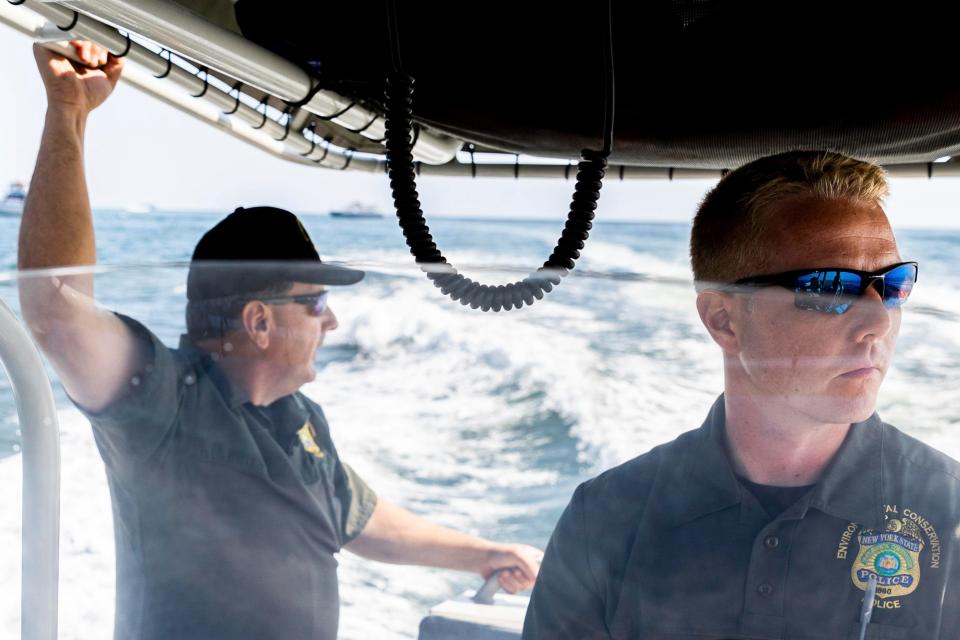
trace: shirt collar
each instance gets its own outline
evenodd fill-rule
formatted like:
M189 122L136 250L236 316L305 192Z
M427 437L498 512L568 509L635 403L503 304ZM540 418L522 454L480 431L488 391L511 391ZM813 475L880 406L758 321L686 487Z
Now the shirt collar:
M310 418L310 414L305 404L297 393L280 398L270 405L264 408L270 419L270 428L278 442L285 445L303 428Z
M661 489L667 501L666 508L675 526L742 502L741 487L735 475L726 450L725 437L725 405L722 393L712 406L701 428L680 437L675 446L669 446L662 464L664 484ZM882 528L883 517L882 482L882 441L886 427L875 413L865 421L852 425L842 445L809 495L807 506L816 508L828 514L876 529ZM806 508L796 515L803 518Z
M833 516L857 523L874 530L882 530L884 518L883 477L885 462L884 458L883 441L888 428L875 413L866 420L852 425L840 449L812 491L810 505Z
M740 488L728 458L723 440L725 416L724 399L722 394L713 405L700 429L681 435L674 445L668 447L661 467L665 472L665 484L660 495L667 496L667 510L672 521L675 526L740 503Z

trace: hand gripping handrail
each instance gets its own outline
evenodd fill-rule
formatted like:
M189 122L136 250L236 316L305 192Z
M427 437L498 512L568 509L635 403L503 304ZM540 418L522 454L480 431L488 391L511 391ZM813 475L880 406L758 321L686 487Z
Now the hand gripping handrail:
M354 170L383 173L386 161L375 156L357 158L343 149L305 137L300 131L290 131L285 141L280 140L284 133L284 126L266 115L266 110L258 111L240 101L240 93L235 87L230 93L203 81L205 74L194 74L172 62L168 49L158 53L136 43L129 43L127 59L135 64L124 69L123 80L144 92L200 120L282 159L304 165L339 170L348 166ZM128 47L128 41L116 29L56 4L31 0L20 0L19 6L0 0L0 24L6 24L56 53L78 61L72 48L60 41L64 38L88 39L117 52ZM72 30L66 34L60 26L70 22ZM162 83L154 78L166 78Z
M331 117L335 124L373 140L382 140L385 129L384 122L376 113L330 90L319 90L314 79L303 68L227 29L214 24L172 0L61 0L58 4L141 35L203 66L220 72L288 102L302 102L304 109L320 116ZM412 150L416 159L429 164L443 164L450 161L461 147L460 141L444 134L423 131Z
M27 331L9 308L0 300L0 362L8 375L14 394L22 437L22 546L21 639L26 640L56 640L58 625L59 526L60 451L58 422L52 388L39 353Z

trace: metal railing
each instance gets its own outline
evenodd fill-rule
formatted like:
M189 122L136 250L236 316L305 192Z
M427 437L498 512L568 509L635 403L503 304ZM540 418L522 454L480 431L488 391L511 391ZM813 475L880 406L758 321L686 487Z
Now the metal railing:
M348 131L354 131L371 140L378 141L384 137L384 120L378 114L347 98L328 90L316 91L315 80L301 67L227 29L214 24L170 0L75 0L60 2L62 6L100 20L107 18L110 23L154 41L201 65L215 70L287 102L302 103L303 109L322 117L338 114L331 120ZM423 131L417 138L413 152L416 159L428 164L443 164L451 160L463 142L446 135Z
M22 508L21 639L26 640L56 640L58 625L59 534L60 504L60 455L59 428L53 391L38 350L27 331L12 311L0 300L0 361L8 376L14 394L22 438L22 473L23 477Z

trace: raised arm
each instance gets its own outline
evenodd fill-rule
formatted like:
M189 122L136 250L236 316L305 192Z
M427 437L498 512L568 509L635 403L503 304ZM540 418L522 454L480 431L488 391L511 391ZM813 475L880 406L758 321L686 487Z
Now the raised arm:
M497 578L502 588L511 593L527 589L534 585L543 553L537 549L526 545L497 543L434 524L380 497L370 519L360 534L345 546L346 549L368 559L399 564L414 564L475 572L486 578L497 570L504 569Z
M22 271L51 268L93 266L96 261L94 231L85 178L83 158L84 133L88 114L110 95L120 76L123 62L88 42L73 42L78 55L91 69L84 68L35 44L34 52L47 95L48 105L40 148L20 227L18 267ZM99 308L93 300L93 273L55 277L33 274L21 275L19 290L24 320L73 399L86 409L98 411L117 397L139 363L138 343L127 326L109 311Z

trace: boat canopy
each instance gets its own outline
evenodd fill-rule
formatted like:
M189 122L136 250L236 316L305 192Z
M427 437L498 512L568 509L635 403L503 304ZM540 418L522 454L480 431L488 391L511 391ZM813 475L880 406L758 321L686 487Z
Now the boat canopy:
M833 150L887 164L926 162L957 154L960 149L960 82L944 66L952 57L960 6L920 3L730 0L612 0L613 49L616 72L616 130L611 162L640 166L718 169L733 168L760 156L800 148ZM482 3L396 2L399 41L405 71L415 79L414 117L421 125L488 150L575 159L582 149L599 148L603 115L606 2L488 0ZM380 110L390 61L386 3L316 2L312 0L238 0L235 14L244 36L314 71L323 85Z
M759 156L794 149L829 149L881 163L894 175L926 177L960 175L960 163L948 161L960 153L960 87L947 67L960 6L864 2L717 0L610 0L600 3L557 1L453 3L435 1L355 3L296 0L25 0L4 6L0 19L39 39L85 38L127 55L147 74L143 83L130 71L124 77L165 101L286 160L326 168L385 172L385 89L394 36L405 73L412 77L413 155L418 173L483 177L575 177L575 163L584 149L600 149L604 130L606 73L616 71L615 124L607 178L712 178ZM177 92L159 88L150 75L172 82ZM395 6L396 30L388 30L390 5ZM32 12L46 23L29 23L22 12Z

